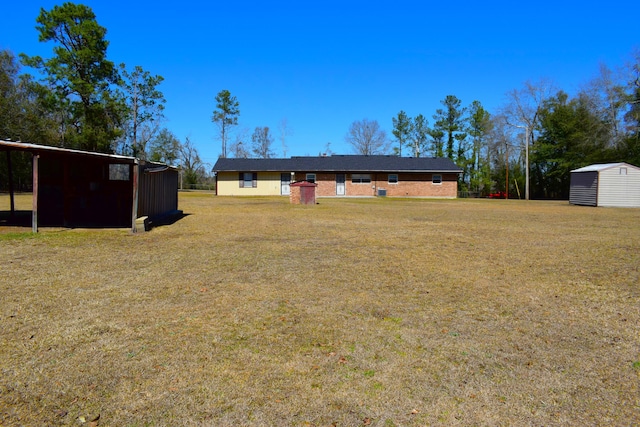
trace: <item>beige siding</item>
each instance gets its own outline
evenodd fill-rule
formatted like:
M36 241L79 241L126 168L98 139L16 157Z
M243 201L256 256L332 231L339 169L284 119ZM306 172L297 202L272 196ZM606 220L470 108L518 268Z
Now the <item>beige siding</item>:
M258 172L257 188L241 188L239 182L239 172L218 172L217 177L217 194L221 196L268 196L281 195L281 176L280 172Z
M630 166L618 166L600 171L599 176L598 199L598 206L611 207L640 207L640 169ZM626 168L626 175L620 175L620 168Z

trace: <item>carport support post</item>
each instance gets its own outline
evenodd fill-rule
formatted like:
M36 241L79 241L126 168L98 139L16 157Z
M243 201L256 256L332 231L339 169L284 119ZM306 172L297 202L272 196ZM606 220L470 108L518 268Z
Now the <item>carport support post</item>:
M32 233L38 233L38 198L39 186L38 182L39 160L39 155L34 153L33 158L33 164L32 168L33 174L33 184L32 219Z
M15 202L14 197L13 176L12 169L11 154L11 150L6 150L7 160L8 182L9 186L10 204L11 214L11 218L14 218L15 214Z
M132 216L131 229L132 233L136 233L136 223L138 211L138 189L139 171L138 160L136 159L132 166L133 172L132 177L133 175L132 183L133 181L132 198Z

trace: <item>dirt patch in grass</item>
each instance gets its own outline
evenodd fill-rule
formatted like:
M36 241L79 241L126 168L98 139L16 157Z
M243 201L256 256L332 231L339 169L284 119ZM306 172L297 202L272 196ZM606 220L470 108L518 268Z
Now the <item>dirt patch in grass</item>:
M0 241L0 425L79 425L100 414L100 424L117 426L168 425L418 426L425 425L630 425L640 418L640 210L574 207L564 202L532 202L481 200L320 199L316 206L293 206L285 198L226 198L187 192L180 195L180 208L188 215L172 225L135 235L121 230L44 230L36 236L6 233Z

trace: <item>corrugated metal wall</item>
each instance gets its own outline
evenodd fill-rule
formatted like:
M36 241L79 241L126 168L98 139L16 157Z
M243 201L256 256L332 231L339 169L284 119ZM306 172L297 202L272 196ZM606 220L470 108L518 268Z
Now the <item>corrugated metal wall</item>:
M570 193L569 202L574 205L597 206L598 188L598 174L597 170L592 172L571 172Z
M599 187L598 206L615 207L640 207L640 169L627 165L629 166L618 166L600 171L599 180Z
M148 216L151 217L166 214L178 209L178 171L173 168L151 164L139 165L138 217Z

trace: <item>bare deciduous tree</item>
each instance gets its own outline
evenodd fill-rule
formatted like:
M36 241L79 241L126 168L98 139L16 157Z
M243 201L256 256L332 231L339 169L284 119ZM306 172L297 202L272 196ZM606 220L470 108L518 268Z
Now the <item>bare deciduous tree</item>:
M293 135L293 130L290 126L288 122L287 118L283 118L280 122L278 129L279 133L278 137L281 142L283 154L283 156L285 159L288 148L286 144L286 141L289 136Z
M252 136L252 151L256 157L261 158L269 158L273 157L273 153L271 149L271 146L273 142L273 137L271 136L269 127L256 127Z
M230 145L229 149L234 158L247 158L251 156L249 150L250 146L249 141L249 129L245 127L239 131L235 133L235 138L234 142Z
M620 71L614 71L610 69L604 64L600 64L599 74L585 85L582 89L579 95L594 114L602 118L604 124L606 124L609 139L606 143L616 146L624 136L622 129L622 124L624 117L624 112L627 101L627 96L625 92L624 79Z
M526 126L529 133L529 141L533 142L534 133L536 126L539 122L540 112L544 101L550 98L556 90L555 85L549 80L543 79L536 83L533 83L529 81L525 82L524 87L519 90L515 89L507 93L507 103L502 109L501 113L506 123L512 126Z
M179 156L181 165L180 165L184 175L184 184L193 185L197 183L205 174L204 165L195 147L191 142L189 137L187 137L184 143L180 147Z
M388 151L389 143L385 131L381 129L376 120L371 121L366 118L360 121L354 121L351 125L348 132L345 137L345 141L352 146L355 152L362 155L371 155L384 154Z

